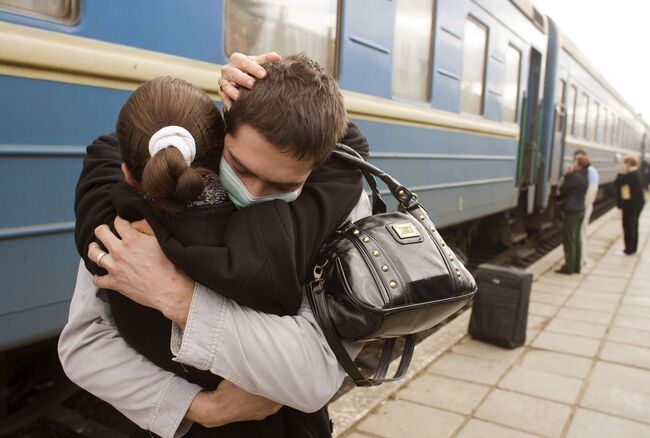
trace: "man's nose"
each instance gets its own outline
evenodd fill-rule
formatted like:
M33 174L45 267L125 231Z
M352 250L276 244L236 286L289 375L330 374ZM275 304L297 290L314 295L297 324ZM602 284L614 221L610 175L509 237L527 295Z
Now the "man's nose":
M250 178L252 179L247 180L245 184L247 189L251 195L256 197L265 195L268 189L267 184L260 180L255 178Z

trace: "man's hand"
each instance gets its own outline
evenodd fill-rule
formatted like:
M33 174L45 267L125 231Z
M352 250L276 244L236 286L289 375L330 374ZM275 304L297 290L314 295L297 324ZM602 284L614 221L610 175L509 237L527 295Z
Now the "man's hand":
M218 81L219 87L219 95L223 103L225 110L229 109L233 101L237 100L239 96L238 86L242 86L247 88L251 88L256 78L261 79L266 76L266 71L259 65L265 61L274 62L281 61L282 57L274 52L267 53L255 56L249 56L238 53L234 53L230 56L228 64L224 65L221 70L221 76Z
M236 422L262 420L278 411L282 405L260 396L248 393L228 381L224 380L219 385L217 389L211 392L205 391L200 392L193 400L186 414L186 419L200 424L207 428L217 427Z
M168 318L184 328L191 303L194 286L194 281L175 267L166 257L154 236L142 233L128 222L117 217L114 224L119 237L114 235L107 225L101 225L95 231L96 236L108 250L108 254L101 258L101 266L108 271L108 275L94 277L93 282L97 287L115 290L139 304L159 310ZM89 248L88 255L91 260L96 260L102 251L97 243L92 243ZM148 224L138 223L138 229L148 231Z

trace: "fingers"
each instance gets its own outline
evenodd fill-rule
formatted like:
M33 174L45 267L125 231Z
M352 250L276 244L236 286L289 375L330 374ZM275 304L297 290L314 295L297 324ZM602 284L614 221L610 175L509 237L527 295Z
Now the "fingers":
M88 254L89 259L96 263L99 256L103 253L105 253L95 241L89 245ZM110 271L113 266L113 260L110 254L106 253L106 255L101 258L101 262L100 267Z
M120 243L120 238L116 237L107 225L101 225L95 229L95 235L102 243L108 250L109 252L113 252L117 247Z
M234 67L244 73L249 74L255 77L260 79L266 77L266 72L259 64L256 57L252 57L244 55L240 53L233 53L229 59L229 63ZM233 78L230 79L238 83L240 83ZM264 62L265 58L264 58L259 62ZM245 83L240 85L246 85Z
M106 275L102 276L95 275L93 278L93 284L99 289L112 289L111 284L111 280L110 275Z
M143 219L135 222L131 223L131 226L139 232L147 235L154 236L155 234L153 230L146 220Z
M269 53L261 54L262 55L248 56L250 57L248 58L257 63L262 63L267 61L270 62L277 62L282 60L282 57L276 52L267 52Z

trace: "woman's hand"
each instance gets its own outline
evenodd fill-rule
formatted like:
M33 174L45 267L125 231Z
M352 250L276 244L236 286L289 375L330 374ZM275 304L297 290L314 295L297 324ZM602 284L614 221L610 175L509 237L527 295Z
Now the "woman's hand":
M101 257L101 267L108 271L107 276L94 276L93 283L99 288L111 289L119 292L139 304L159 310L168 318L184 328L193 295L194 281L175 267L166 257L154 236L142 233L128 222L117 217L114 224L119 237L113 234L108 225L101 225L95 231L96 236L108 250L107 254ZM88 255L91 260L96 260L103 252L97 243L92 243L89 248ZM147 223L138 223L138 229L145 231L150 230Z
M282 57L275 52L271 52L254 56L249 56L238 53L234 53L230 56L228 64L224 65L221 70L221 76L218 81L219 87L219 95L226 110L230 108L232 101L236 101L239 96L238 86L242 86L247 88L251 88L256 78L261 79L266 76L266 71L259 65L264 62L274 62L281 61Z
M201 391L193 400L188 410L185 418L209 428L222 426L234 422L262 420L275 413L283 406L277 403L258 395L250 394L228 381L223 380L215 391Z

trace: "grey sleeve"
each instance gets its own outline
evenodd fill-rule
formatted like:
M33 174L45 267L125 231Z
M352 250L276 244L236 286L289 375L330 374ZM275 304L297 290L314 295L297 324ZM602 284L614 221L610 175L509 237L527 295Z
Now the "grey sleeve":
M61 334L58 346L59 358L68 377L79 386L112 405L139 426L165 438L182 437L192 425L183 419L191 402L202 388L158 367L130 347L119 334L110 312L110 306L97 295L98 289L92 284L92 276L80 262L75 290L70 306L69 319Z
M184 332L173 324L171 349L176 361L220 375L248 392L263 396L277 402L305 412L313 412L323 407L337 391L345 376L316 321L305 296L297 316L278 316L256 312L197 284L186 326ZM361 348L360 344L347 343L345 348L355 358Z

